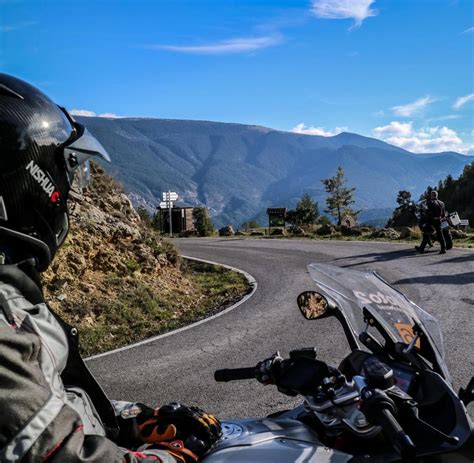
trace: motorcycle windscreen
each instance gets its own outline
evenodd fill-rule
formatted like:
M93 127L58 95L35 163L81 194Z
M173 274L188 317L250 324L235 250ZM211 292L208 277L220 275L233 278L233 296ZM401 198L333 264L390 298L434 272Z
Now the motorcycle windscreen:
M317 287L317 291L326 296L329 302L340 309L356 336L365 330L365 323L363 319L363 307L367 308L372 312L376 312L386 331L395 342L409 343L413 337L412 327L415 321L424 329L437 352L444 360L444 351L442 334L437 320L411 301L402 293L391 286L375 272L364 272L323 264L312 263L308 267L309 273Z

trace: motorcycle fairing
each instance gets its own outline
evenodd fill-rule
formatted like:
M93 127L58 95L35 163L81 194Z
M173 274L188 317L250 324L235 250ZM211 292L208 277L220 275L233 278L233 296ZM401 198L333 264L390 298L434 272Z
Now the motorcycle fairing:
M388 283L379 275L375 272L365 272L342 268L326 264L313 263L308 266L309 274L317 287L317 291L324 295L332 307L338 309L343 316L355 338L366 329L363 313L364 306L374 314L388 337L394 342L409 343L413 337L412 326L416 323L423 329L427 339L436 355L436 359L440 366L442 371L448 375L444 357L444 351L442 334L437 320Z

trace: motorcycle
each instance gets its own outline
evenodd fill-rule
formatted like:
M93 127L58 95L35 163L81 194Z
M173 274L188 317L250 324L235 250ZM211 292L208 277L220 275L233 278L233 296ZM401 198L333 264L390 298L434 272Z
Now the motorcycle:
M459 217L457 212L452 213L447 213L446 216L441 218L441 224L440 224L447 250L452 249L453 245L453 238L450 230L460 223ZM426 201L422 201L415 206L415 215L417 219L419 227L423 233L429 234L431 240L436 240L436 234L434 228L430 225L428 225L425 218L427 213L427 206Z
M297 297L298 306L306 319L315 320L333 316L341 323L351 351L336 368L318 359L314 347L293 350L286 360L275 354L255 367L217 370L214 378L220 382L258 378L276 386L281 393L291 396L302 395L303 403L291 410L280 411L262 419L253 418L223 421L223 437L202 461L206 463L242 463L246 462L273 463L341 463L346 462L383 463L404 461L466 463L474 461L474 427L465 407L474 399L474 376L466 388L455 394L446 364L441 332L437 321L378 275L321 264L310 264L308 269L317 291L305 291Z

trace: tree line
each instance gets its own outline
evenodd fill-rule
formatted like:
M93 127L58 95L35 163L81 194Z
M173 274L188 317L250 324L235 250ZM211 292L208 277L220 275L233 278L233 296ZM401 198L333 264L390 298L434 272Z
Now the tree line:
M462 219L468 219L472 226L474 223L474 162L464 166L463 172L456 181L450 174L443 180L439 180L437 187L429 186L420 197L418 201L429 199L432 190L437 190L439 197L445 204L447 211L452 212L457 211L459 215ZM415 209L416 207L410 192L406 190L399 190L396 201L398 205L393 212L392 216L387 223L388 227L412 226L416 224Z

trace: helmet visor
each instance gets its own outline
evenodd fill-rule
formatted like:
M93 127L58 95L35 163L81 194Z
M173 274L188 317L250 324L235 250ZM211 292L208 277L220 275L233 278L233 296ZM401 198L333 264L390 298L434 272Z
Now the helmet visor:
M65 108L59 107L71 123L74 129L74 134L70 140L64 147L64 158L70 185L81 192L82 190L88 186L90 179L90 160L94 158L101 159L111 163L111 159L107 151L97 139L81 124L76 122Z
M77 167L75 171L74 177L72 183L72 188L79 191L83 191L85 189L89 186L91 174L90 173L90 160L88 159Z

